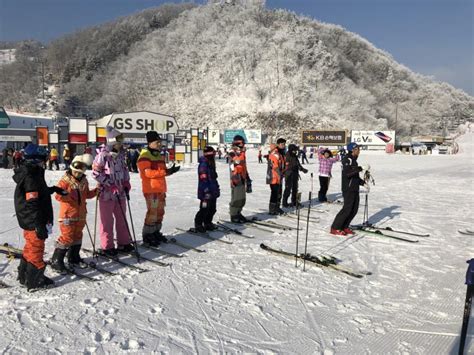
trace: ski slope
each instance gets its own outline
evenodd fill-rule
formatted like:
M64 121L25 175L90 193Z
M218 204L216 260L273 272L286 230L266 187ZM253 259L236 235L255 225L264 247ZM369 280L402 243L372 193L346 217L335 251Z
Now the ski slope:
M6 353L80 353L84 354L125 353L231 353L344 354L456 354L466 290L464 279L468 259L474 257L474 237L457 233L457 229L474 227L473 132L458 138L462 153L455 156L418 156L390 155L362 151L359 164L370 163L376 184L369 191L369 214L371 223L432 235L413 244L377 236L361 235L348 239L329 235L327 231L340 206L314 203L312 216L320 217L320 221L309 223L308 252L336 255L347 268L372 271L372 275L357 279L333 270L319 268L307 263L305 272L291 260L260 250L260 243L291 251L295 250L296 232L265 231L248 227L243 231L256 237L249 240L232 234L212 233L234 243L230 245L176 232L174 227L187 228L191 226L198 207L196 166L185 167L167 180L169 189L163 230L180 240L206 250L204 254L182 249L174 245L165 245L166 250L183 253L184 258L172 258L146 251L144 255L173 263L171 267L161 267L145 262L139 264L149 272L139 273L130 269L100 261L100 265L120 274L110 277L89 273L103 281L90 282L67 276L53 276L60 287L29 294L15 282L18 261L9 261L0 254L0 273L2 280L15 287L0 290L0 348ZM14 214L13 199L14 185L10 171L1 169L0 176L1 241L22 247L23 239ZM248 197L244 214L268 218L260 211L268 208L269 187L265 185L266 165L257 163L256 151L249 151L249 170L255 190ZM132 176L131 206L138 239L146 210L138 174ZM218 217L226 220L230 192L226 163L217 163L222 194L218 202ZM340 165L335 165L329 195L333 198L340 197ZM312 185L308 174L301 177L300 185L304 202ZM57 223L53 234L47 241L47 259L51 256L58 231ZM317 164L314 159L306 166L314 175L314 191L318 191ZM49 184L56 184L63 172L46 171L46 179ZM93 232L95 204L88 202L88 224ZM474 353L473 329L471 321L466 353ZM278 223L296 226L296 220L278 216ZM361 208L354 222L361 222L365 195L361 193ZM84 230L84 245L90 247L89 236ZM301 249L306 230L300 232ZM53 200L56 216L58 204Z

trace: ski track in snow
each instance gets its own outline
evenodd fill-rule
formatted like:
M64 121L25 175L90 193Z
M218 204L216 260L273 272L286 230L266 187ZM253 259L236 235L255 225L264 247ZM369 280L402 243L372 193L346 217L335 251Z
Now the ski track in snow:
M341 206L337 204L321 205L314 203L312 215L321 219L309 223L308 253L335 255L342 265L356 270L368 270L374 274L357 279L330 269L317 267L308 262L304 273L301 262L296 269L294 260L271 254L259 248L260 243L290 251L295 251L296 231L271 230L267 232L247 226L242 230L256 239L246 239L232 234L214 233L234 243L227 245L179 232L175 233L177 239L207 251L198 253L169 244L164 249L185 254L185 258L175 258L144 250L145 256L172 263L172 267L160 267L144 261L139 265L151 271L141 274L128 268L101 260L99 265L120 275L105 276L92 270L83 271L100 280L92 283L69 276L52 275L60 287L32 293L18 286L15 279L18 263L0 256L0 277L14 288L0 289L0 347L4 353L72 353L93 354L116 353L215 353L382 354L439 354L456 353L461 324L465 293L464 277L467 265L465 261L474 255L473 237L457 233L458 228L473 228L474 190L473 133L461 137L460 143L464 153L456 156L417 156L389 155L362 151L359 164L370 163L376 183L369 192L369 214L371 222L398 229L431 234L430 238L407 237L421 240L413 244L373 235L360 234L347 239L331 236L327 231ZM170 178L163 232L174 233L174 227L189 228L198 209L196 166L186 166ZM0 229L2 241L21 247L24 239L14 215L11 171L1 169L0 174L3 184L0 194L0 211L3 217ZM256 214L268 219L261 211L268 207L269 189L265 184L266 164L256 164L256 150L249 150L249 171L254 183L254 193L248 195L244 215ZM141 226L146 212L138 175L132 174L131 205L137 239L141 240ZM217 218L228 219L228 204L230 197L227 166L222 161L217 163L222 194L218 202ZM329 192L329 198L340 198L340 166L335 165ZM303 253L307 210L302 210L299 252ZM307 200L311 177L306 173L300 182L303 200ZM58 230L57 222L53 234L47 241L47 259L51 256ZM319 187L316 161L312 160L307 166L314 175L314 194ZM63 172L46 171L46 181L51 185L58 181ZM95 202L89 201L88 223L93 232ZM276 222L296 227L296 219L277 217ZM361 205L355 223L362 222L365 194L361 193ZM474 353L473 329L471 325L467 346ZM90 247L89 238L85 230L84 245ZM56 215L59 206L53 198ZM126 262L137 263L130 256Z

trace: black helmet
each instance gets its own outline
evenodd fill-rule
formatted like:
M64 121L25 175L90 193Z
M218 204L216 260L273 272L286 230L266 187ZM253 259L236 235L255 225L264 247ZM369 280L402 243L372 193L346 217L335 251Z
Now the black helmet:
M243 147L245 144L245 138L240 135L235 135L233 139L232 145L240 147Z
M216 152L214 148L211 146L206 146L204 150L204 156L208 157L211 156L215 156Z

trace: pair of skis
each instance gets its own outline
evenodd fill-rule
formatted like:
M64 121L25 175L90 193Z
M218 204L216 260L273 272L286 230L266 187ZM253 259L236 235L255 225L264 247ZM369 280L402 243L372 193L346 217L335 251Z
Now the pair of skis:
M286 251L279 249L275 249L268 246L262 243L260 245L261 249L274 254L286 257L292 259L298 259L305 260L314 264L319 267L325 268L330 268L356 278L361 278L367 275L371 275L371 272L365 271L355 271L348 268L342 266L337 263L337 259L333 257L319 256L309 254L298 254Z
M423 238L426 237L430 237L430 234L426 233L416 233L394 229L390 227L380 227L372 225L358 225L350 227L355 231L359 231L364 233L376 235L401 241L412 243L418 243L419 241L418 239L414 239L406 238L399 234L403 235ZM387 232L392 233L387 235ZM393 233L398 234L400 235L394 235Z

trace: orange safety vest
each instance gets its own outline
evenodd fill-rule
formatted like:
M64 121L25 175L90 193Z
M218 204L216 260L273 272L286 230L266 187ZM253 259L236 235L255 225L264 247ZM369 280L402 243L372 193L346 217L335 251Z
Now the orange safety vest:
M231 186L237 186L245 183L248 177L246 162L246 155L244 151L240 152L232 150L229 154L229 166L230 172Z
M285 167L285 160L283 156L279 153L278 149L274 149L268 156L268 164L266 182L268 184L281 184L284 171Z

